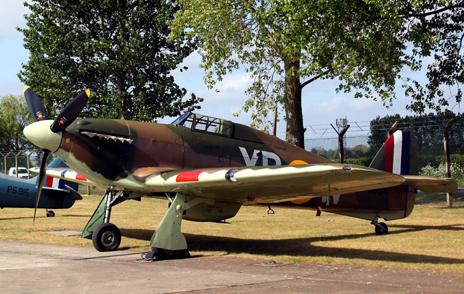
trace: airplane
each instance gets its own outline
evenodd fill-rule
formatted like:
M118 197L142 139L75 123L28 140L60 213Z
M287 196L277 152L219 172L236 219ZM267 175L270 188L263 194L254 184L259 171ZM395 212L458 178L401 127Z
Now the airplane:
M51 209L64 209L72 207L76 200L83 199L77 191L78 184L60 179L48 176L44 182L43 194L38 203L36 203L37 177L29 179L22 179L15 177L0 174L0 208L42 208L46 208L46 217L52 217L56 215ZM47 166L50 168L64 168L67 166L62 164L62 160L55 159Z
M378 219L391 220L405 218L411 213L417 190L428 192L446 192L455 190L457 186L453 179L416 176L415 167L415 142L410 130L396 131L380 149L369 167L336 163L288 143L278 138L244 125L225 120L188 112L180 116L171 124L115 119L101 119L77 118L85 106L91 93L88 89L79 94L64 107L54 120L49 120L38 95L26 86L24 94L35 122L25 127L23 132L28 140L43 150L39 182L47 175L67 180L107 188L104 196L83 230L82 237L91 239L97 251L117 250L121 241L121 231L110 221L112 206L130 199L138 199L142 196L165 197L171 202L150 241L151 250L145 254L145 259L154 260L190 257L186 240L181 231L182 219L194 221L219 221L234 217L243 204L264 203L301 202L318 210L325 209L331 212L369 220L378 234L388 233L388 226ZM68 164L69 169L45 169L44 163L51 152ZM36 195L39 200L41 192L39 188Z

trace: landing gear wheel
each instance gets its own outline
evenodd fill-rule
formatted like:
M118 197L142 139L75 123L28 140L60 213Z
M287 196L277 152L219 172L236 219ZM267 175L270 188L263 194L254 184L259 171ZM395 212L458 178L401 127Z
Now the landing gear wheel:
M50 210L46 212L46 216L49 217L54 217L55 215L54 211Z
M383 223L385 222L381 222L376 225L375 226L375 232L377 235L381 235L388 234L388 228L387 224Z
M92 234L92 241L94 246L96 250L101 252L106 251L112 251L116 250L119 246L121 241L121 235L120 231L116 225L109 223L104 223L97 228Z

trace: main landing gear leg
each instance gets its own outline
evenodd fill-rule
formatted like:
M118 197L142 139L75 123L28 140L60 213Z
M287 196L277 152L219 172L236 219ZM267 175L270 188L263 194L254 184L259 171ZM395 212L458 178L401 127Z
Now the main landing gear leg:
M152 236L150 244L151 251L143 255L143 258L148 261L152 261L168 259L177 259L190 257L186 240L181 231L181 227L182 217L185 211L194 206L207 201L207 200L199 198L194 198L187 201L186 196L178 193L174 199L166 212L157 229Z
M386 223L382 222L378 222L378 218L377 216L372 219L371 224L374 225L375 229L375 233L378 235L381 235L388 234L388 227Z
M94 247L99 251L111 251L115 250L119 247L121 240L121 234L119 228L110 222L111 212L113 206L129 199L128 194L122 191L115 191L110 188L106 192L103 198L90 219L84 228L82 234L82 238L92 239Z

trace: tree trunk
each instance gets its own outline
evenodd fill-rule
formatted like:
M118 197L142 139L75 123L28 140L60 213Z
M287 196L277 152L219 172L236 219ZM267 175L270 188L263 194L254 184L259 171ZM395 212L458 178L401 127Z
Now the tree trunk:
M302 91L298 72L300 67L299 60L292 62L284 62L285 74L285 83L284 98L286 117L286 141L299 147L304 148L304 133L302 111L301 101Z
M454 119L450 119L447 123L444 128L443 143L444 143L445 163L445 175L447 178L451 178L451 164L450 160L449 139L449 129L454 122ZM453 206L453 198L451 193L446 193L447 204L449 208Z
M119 97L118 98L120 99L120 103L118 113L119 119L131 119L128 115L127 95L126 90L126 85L124 79L124 74L121 74L121 76L118 76L117 83L117 93Z

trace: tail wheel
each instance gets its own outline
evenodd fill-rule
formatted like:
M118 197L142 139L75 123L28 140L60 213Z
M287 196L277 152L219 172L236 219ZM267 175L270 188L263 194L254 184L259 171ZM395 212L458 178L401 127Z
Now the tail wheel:
M376 225L375 226L375 232L377 235L381 235L388 234L388 227L386 223L382 222L381 222Z
M109 223L105 223L101 225L93 232L92 237L93 244L96 250L101 252L106 251L112 251L117 250L119 246L121 241L121 235L120 231L116 225Z

